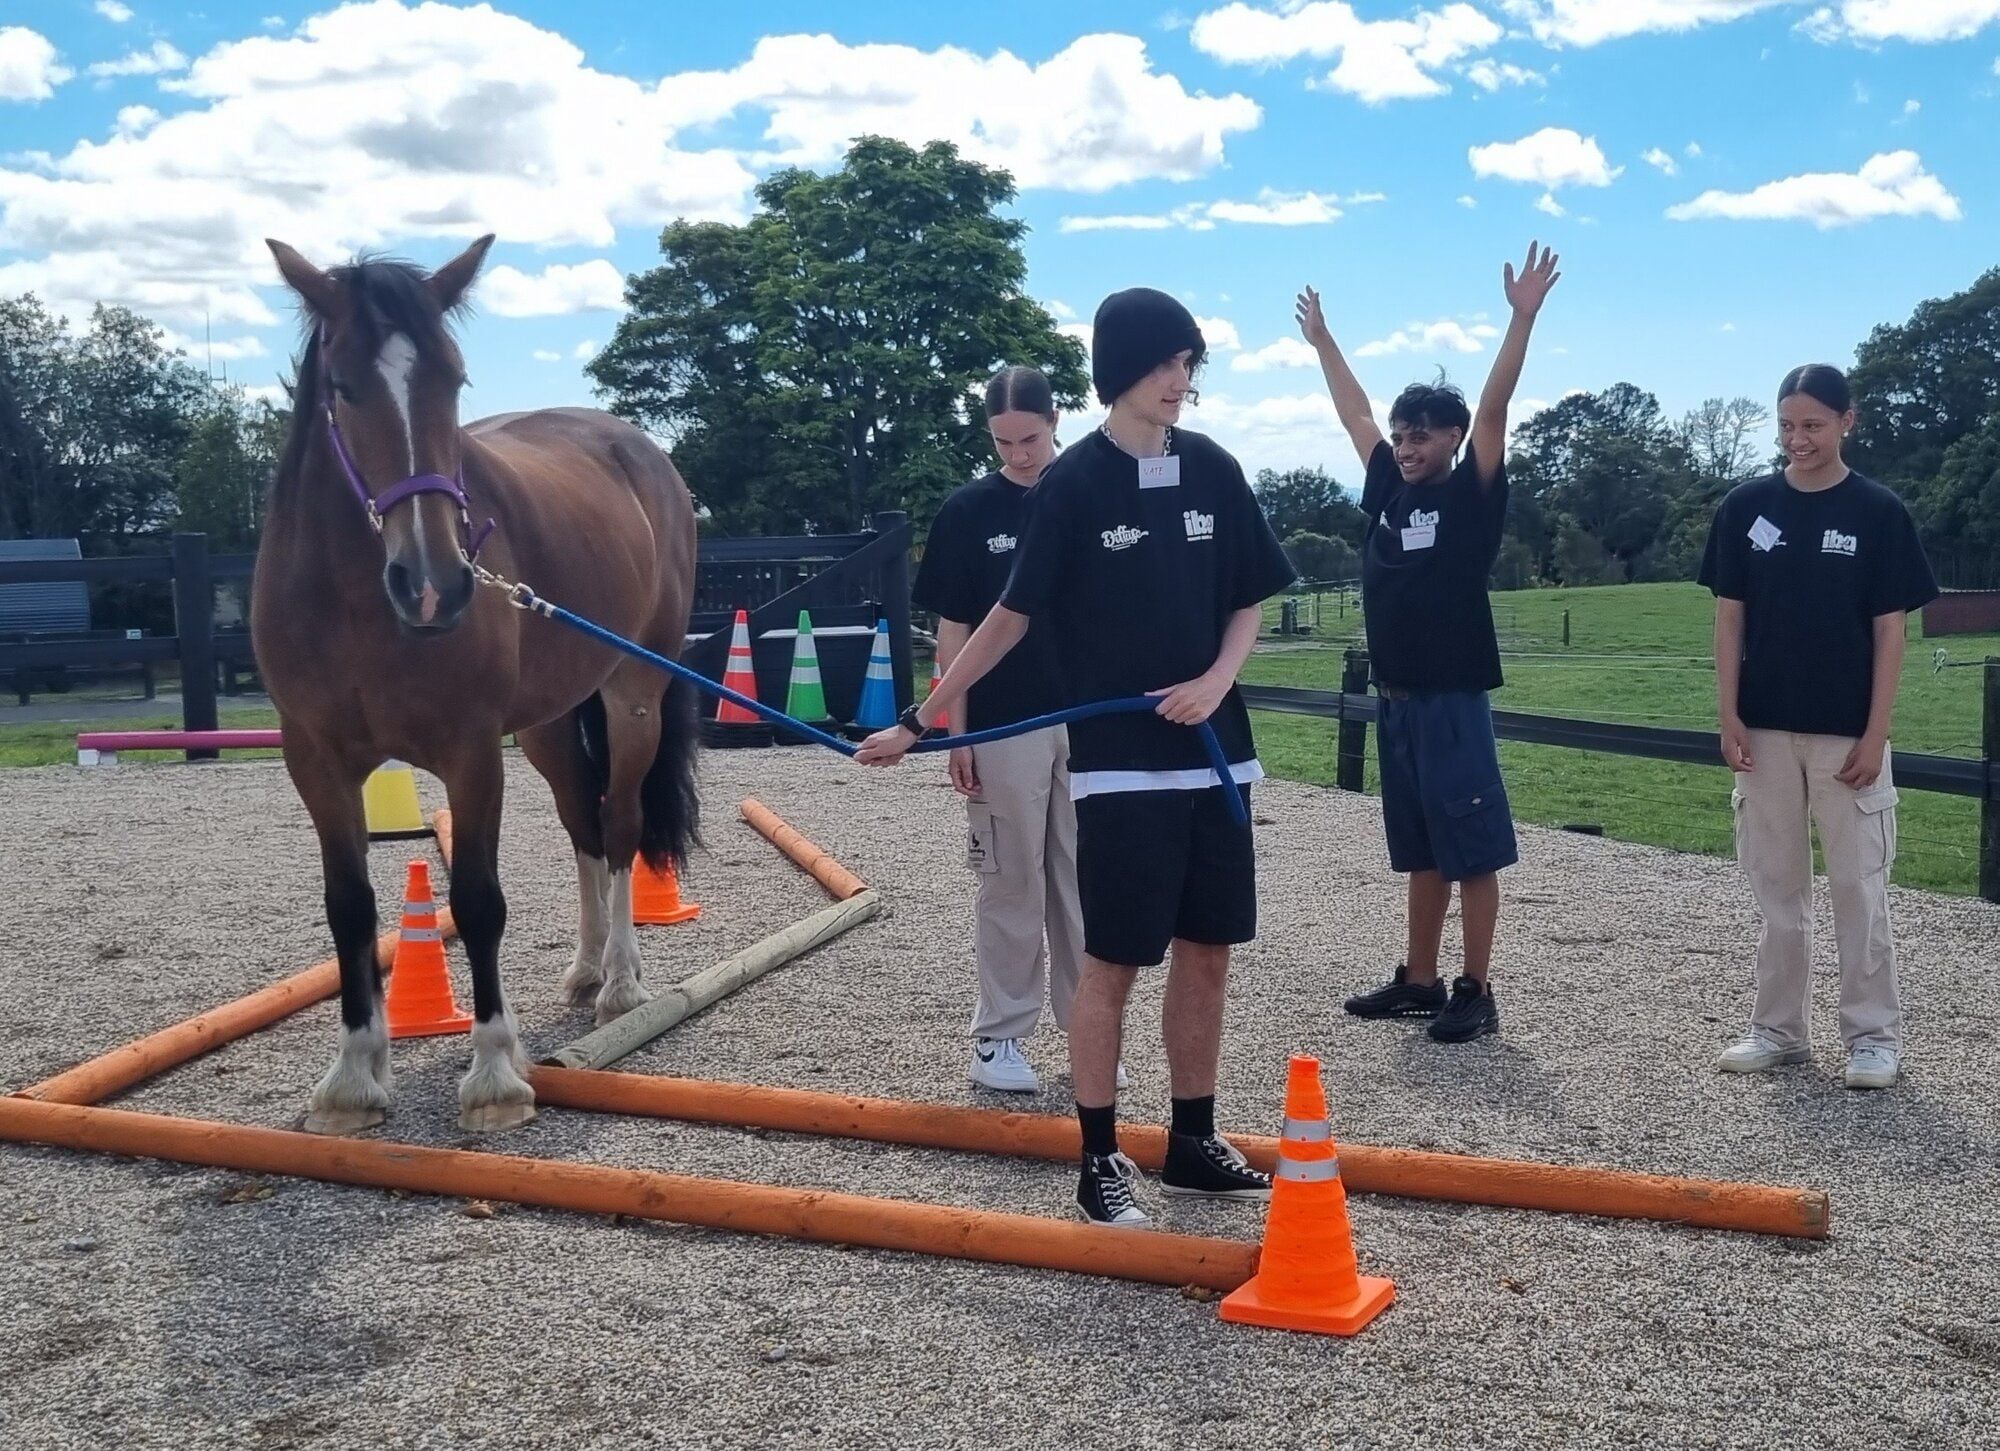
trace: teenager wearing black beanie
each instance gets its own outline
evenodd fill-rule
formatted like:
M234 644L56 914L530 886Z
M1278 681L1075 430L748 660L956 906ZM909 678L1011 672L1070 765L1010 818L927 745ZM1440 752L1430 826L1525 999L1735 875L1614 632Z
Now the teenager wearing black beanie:
M1084 1153L1076 1202L1087 1219L1126 1228L1149 1223L1132 1192L1139 1172L1115 1141L1115 1082L1125 1003L1139 971L1171 957L1163 1016L1174 1117L1161 1183L1168 1194L1241 1199L1268 1199L1269 1182L1214 1130L1214 1096L1230 949L1256 935L1252 829L1234 820L1224 790L1247 790L1262 775L1236 678L1259 633L1262 602L1295 577L1236 460L1211 439L1177 427L1206 347L1194 316L1167 293L1136 287L1105 298L1093 321L1093 385L1111 412L1102 427L1060 456L1042 476L1008 589L924 703L863 745L863 764L890 764L936 723L1026 634L1031 617L1051 627L1069 704L1140 695L1160 697L1155 712L1111 715L1071 724L1071 792L1078 814L1078 871L1086 955L1069 1025L1071 1061ZM1211 721L1230 766L1231 782L1219 782L1194 726Z

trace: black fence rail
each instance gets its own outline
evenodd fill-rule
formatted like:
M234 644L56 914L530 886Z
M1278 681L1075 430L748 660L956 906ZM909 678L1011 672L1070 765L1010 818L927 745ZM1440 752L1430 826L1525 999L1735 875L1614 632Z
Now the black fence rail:
M886 618L899 710L912 700L913 633L909 600L911 532L905 513L875 515L869 530L847 536L703 540L698 554L695 610L683 659L693 668L719 680L726 665L730 623L737 608L748 609L762 698L781 700L790 649L777 656L801 609L814 611L839 633L825 648L829 705L839 714L858 696L876 620ZM169 553L79 559L0 562L0 585L57 581L170 584L174 594L174 635L99 630L80 634L0 640L0 680L25 688L37 672L179 665L184 730L216 729L218 681L255 668L248 628L217 628L213 599L217 583L251 578L256 556L210 554L205 534L175 534ZM190 752L189 759L214 758L215 751ZM754 643L767 634L774 638L760 651Z
M1894 751L1892 761L1896 787L1976 799L1981 803L1978 892L1987 901L2000 902L2000 660L1988 660L1984 666L1983 759ZM1630 757L1722 766L1719 735L1713 732L1580 720L1496 709L1492 714L1499 739ZM1340 691L1246 684L1240 687L1245 703L1253 709L1318 718L1336 723L1336 784L1350 792L1363 790L1367 726L1377 719L1378 699L1368 690L1368 661L1365 651L1348 650Z

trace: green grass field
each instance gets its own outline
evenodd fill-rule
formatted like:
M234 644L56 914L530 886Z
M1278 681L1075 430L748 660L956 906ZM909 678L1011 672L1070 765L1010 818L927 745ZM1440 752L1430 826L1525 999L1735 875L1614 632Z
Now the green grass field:
M1501 592L1492 596L1508 685L1493 697L1498 708L1576 718L1713 731L1712 601L1697 584L1657 584L1584 589ZM1732 851L1728 776L1721 764L1697 766L1503 742L1501 760L1518 819L1543 825L1599 825L1607 835L1676 849L1724 854ZM1981 670L1932 667L1935 650L1942 645L1952 663L2000 655L2000 634L1924 641L1913 618L1893 741L1900 750L1977 757L1981 735ZM1962 895L1977 890L1978 805L1973 799L1903 791L1897 882ZM1259 647L1243 673L1248 682L1337 690L1345 647L1360 643L1361 622L1354 599L1326 595L1311 644L1269 643ZM1286 778L1333 784L1335 727L1329 722L1259 712L1255 726L1266 769ZM1372 739L1365 785L1377 789ZM1570 616L1570 645L1563 646L1563 611ZM1266 613L1274 626L1279 612L1274 601ZM1312 601L1306 600L1303 619L1312 622Z

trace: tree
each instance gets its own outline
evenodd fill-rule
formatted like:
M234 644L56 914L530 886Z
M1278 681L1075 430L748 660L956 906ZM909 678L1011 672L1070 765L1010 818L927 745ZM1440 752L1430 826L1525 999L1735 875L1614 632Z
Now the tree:
M208 534L211 549L238 551L254 550L261 527L265 493L289 424L289 415L266 402L253 402L238 388L220 388L206 395L193 416L188 441L174 462L177 510L176 529Z
M1979 430L1959 438L1946 452L1936 478L1917 490L1911 503L1944 584L1962 588L2000 588L2000 412L1995 412Z
M916 148L869 136L855 143L838 172L781 169L756 188L760 210L744 225L675 222L661 234L662 265L627 280L628 316L588 370L613 410L667 438L698 502L729 532L816 532L860 527L875 511L899 507L927 520L945 494L976 474L991 455L975 390L1000 365L1025 362L1048 372L1060 404L1078 406L1086 397L1082 350L1024 290L1023 224L996 214L1016 193L1009 174L965 160L946 142Z
M1313 582L1335 582L1355 580L1359 574L1359 556L1355 547L1346 540L1311 531L1299 531L1284 538L1284 548L1300 579Z
M1877 326L1857 351L1857 363L1849 374L1857 410L1856 427L1845 454L1852 466L1896 488L1937 477L1953 444L1982 428L1996 408L1996 380L2000 380L2000 268L1994 268L1961 293L1920 303L1906 324Z
M1756 437L1771 424L1771 411L1753 398L1739 396L1730 400L1712 396L1684 416L1678 429L1680 441L1696 474L1702 479L1731 486L1755 473L1764 455Z
M1342 540L1358 550L1366 528L1366 515L1342 487L1320 467L1299 467L1281 471L1268 468L1259 470L1252 488L1274 532L1283 540L1304 532Z

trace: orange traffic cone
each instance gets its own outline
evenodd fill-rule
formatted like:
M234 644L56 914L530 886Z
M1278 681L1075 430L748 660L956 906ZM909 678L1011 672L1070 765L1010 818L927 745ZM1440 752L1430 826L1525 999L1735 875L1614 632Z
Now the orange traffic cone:
M773 726L750 710L727 699L718 699L716 715L702 723L702 740L706 746L728 748L763 747L774 744L775 735ZM741 609L736 612L727 664L722 684L752 700L759 700L749 637L747 612Z
M926 696L934 694L943 677L943 672L940 661L934 655L933 668Z
M1222 1301L1219 1314L1224 1321L1351 1337L1394 1302L1395 1287L1389 1280L1359 1275L1318 1059L1297 1054L1290 1059L1285 1118L1258 1274Z
M433 899L428 863L413 859L408 868L405 910L386 995L389 1035L392 1039L458 1033L470 1028L473 1018L457 1009Z
M643 858L635 857L633 864L633 922L639 925L674 925L700 917L701 909L698 905L682 902L676 874L671 866L662 871L653 869Z
M758 699L748 631L747 611L740 609L736 613L727 664L722 683L725 687L752 699ZM753 725L761 723L761 717L730 700L720 699L716 719L720 725Z

